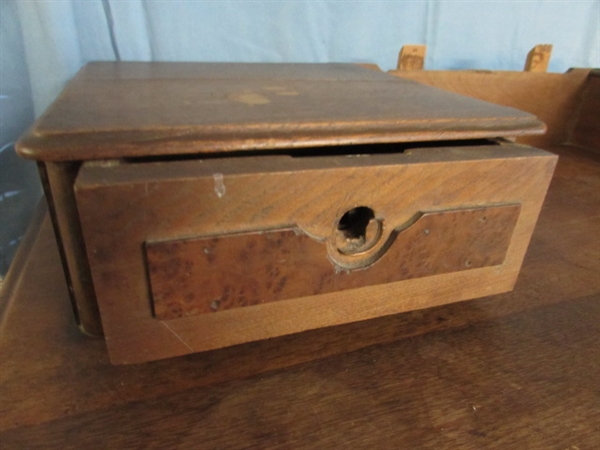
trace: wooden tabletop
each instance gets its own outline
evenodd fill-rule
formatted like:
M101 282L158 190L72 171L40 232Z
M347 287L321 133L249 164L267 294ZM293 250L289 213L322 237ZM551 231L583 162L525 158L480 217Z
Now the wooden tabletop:
M515 290L511 293L203 353L139 365L110 366L103 340L82 336L74 323L49 222L45 215L27 236L6 280L2 294L0 398L0 446L4 449L68 448L313 449L539 449L580 450L600 448L600 155L570 148L555 148L561 157Z
M483 138L542 133L546 126L534 116L518 110L455 94L352 64L284 64L96 62L84 67L16 147L23 157L54 161L120 158L282 149L299 149L318 146L325 147L352 144L393 143Z

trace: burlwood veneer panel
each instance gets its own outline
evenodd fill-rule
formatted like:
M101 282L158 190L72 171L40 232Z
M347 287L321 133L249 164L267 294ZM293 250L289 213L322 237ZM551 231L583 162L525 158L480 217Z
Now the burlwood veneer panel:
M327 258L326 243L312 239L297 229L275 230L232 235L224 235L195 239L146 243L146 255L155 316L162 320L220 311L299 297L303 297L404 280L501 264L504 259L520 209L518 205L495 206L422 213L406 227L394 231L382 255L372 264L358 270L342 270Z

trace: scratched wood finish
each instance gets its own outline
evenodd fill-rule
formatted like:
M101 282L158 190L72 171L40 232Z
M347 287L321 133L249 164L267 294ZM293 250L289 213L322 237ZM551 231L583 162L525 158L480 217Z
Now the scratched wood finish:
M90 273L73 189L73 184L81 163L62 163L40 162L38 166L42 180L45 196L48 202L56 236L61 254L62 264L69 290L76 320L83 332L93 336L99 336L103 334L101 322Z
M78 167L82 161L98 159L120 160L127 157L148 158L173 155L179 158L183 155L246 150L253 152L281 150L291 153L318 152L326 153L345 144L353 144L344 150L348 153L365 152L364 144L507 136L541 133L543 124L530 114L460 97L394 78L381 72L349 64L113 63L102 62L85 65L54 103L16 145L21 156L38 159L43 170L55 172L54 182L47 185L57 235L59 239L76 312L84 331L99 335L102 331L78 222L78 213L72 202L72 176L62 169Z
M512 288L525 252L557 158L543 151L515 145L488 145L484 146L413 149L402 154L385 154L360 157L294 157L280 156L127 164L118 166L86 165L80 172L75 188L87 250L111 359L114 363L131 363L206 350L415 309L506 291ZM275 302L159 322L153 315L143 245L147 242L280 228L294 224L307 234L321 240L329 240L337 219L346 211L360 205L369 206L389 227L383 230L382 240L420 211L460 208L508 203L522 205L504 264L356 289L351 294L336 292L281 302Z
M599 440L600 402L598 397L600 318L600 240L594 238L600 226L600 156L576 149L552 148L561 157L515 289L510 293L226 348L210 352L134 366L111 366L102 340L82 337L70 314L68 295L49 221L26 237L0 291L0 305L3 311L0 334L0 399L0 440L3 450L22 449L138 448L241 448L466 449L526 448L531 450L596 448Z
M270 231L229 236L208 237L201 239L146 243L146 254L155 316L161 320L206 313L343 290L501 264L504 259L520 209L518 205L424 213L407 228L397 230L389 247L375 263L363 269L350 271L336 269L327 256L326 246L297 230Z
M86 65L48 110L16 145L20 156L41 160L80 160L191 154L233 151L300 148L349 144L423 141L539 134L545 130L543 124L530 114L441 91L352 64L323 64L115 63L106 62Z

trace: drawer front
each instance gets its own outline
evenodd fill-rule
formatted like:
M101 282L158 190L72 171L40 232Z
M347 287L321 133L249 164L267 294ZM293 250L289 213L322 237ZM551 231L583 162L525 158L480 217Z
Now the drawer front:
M192 315L210 313L275 301L304 297L434 275L502 264L519 214L520 205L479 207L418 214L409 225L394 230L378 259L360 268L346 269L327 257L326 244L304 234L299 228L159 242L147 242L145 248L154 311L156 319L165 320ZM364 259L365 253L355 253L356 260Z
M557 158L545 152L520 146L502 146L426 149L403 154L386 154L357 157L305 157L271 156L108 165L88 164L81 169L75 189L89 260L111 360L116 363L138 362L168 357L421 308L510 290L514 284Z

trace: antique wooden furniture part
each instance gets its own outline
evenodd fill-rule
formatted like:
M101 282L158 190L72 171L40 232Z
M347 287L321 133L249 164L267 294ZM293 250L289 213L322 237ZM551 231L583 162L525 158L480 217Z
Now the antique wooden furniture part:
M529 112L544 122L548 128L545 134L518 136L517 142L539 147L544 147L568 144L596 151L600 149L598 126L600 122L600 74L598 69L571 69L565 73L545 73L551 54L552 45L548 44L535 45L527 56L525 71L464 70L460 71L436 70L416 70L410 66L410 56L417 47L423 55L426 50L424 46L406 46L400 51L398 69L387 73L406 79L471 97ZM533 64L532 58L538 62Z
M515 283L556 162L553 154L510 142L518 136L543 133L545 125L530 114L453 94L354 65L115 63L93 63L85 66L18 145L20 155L38 160L74 302L83 330L97 335L103 329L112 363L133 363L208 350L509 291Z
M161 448L311 448L396 449L410 448L463 449L527 448L532 450L596 448L600 438L600 400L598 396L600 319L600 131L597 115L600 110L600 73L587 70L564 74L453 72L419 73L425 82L463 89L473 96L485 98L495 93L505 104L520 105L548 122L548 134L516 138L534 140L560 157L514 291L506 293L223 348L198 354L135 365L110 365L104 340L83 337L72 319L57 246L45 207L41 208L20 247L0 292L0 441L2 449ZM400 302L404 298L402 290L391 294Z

